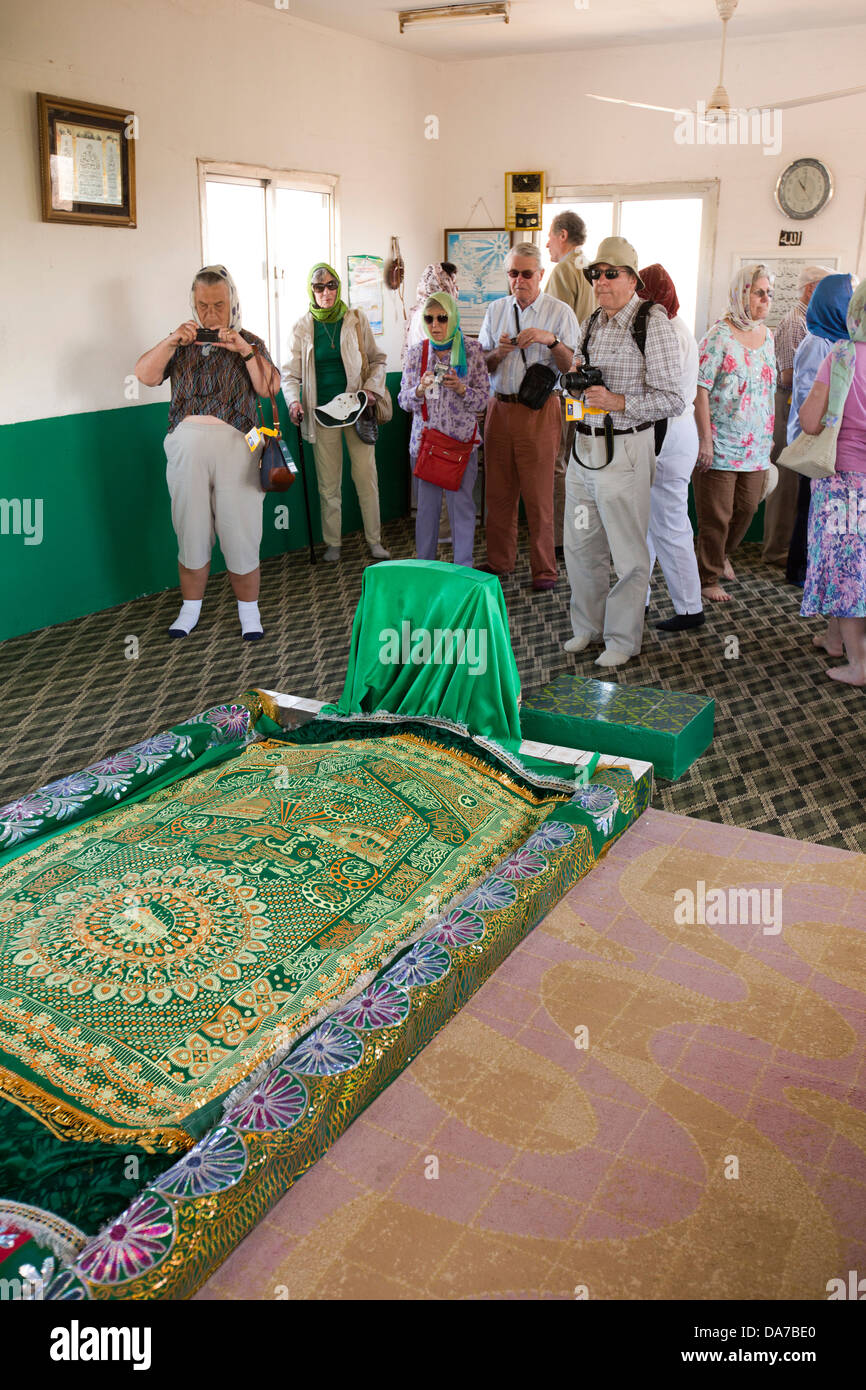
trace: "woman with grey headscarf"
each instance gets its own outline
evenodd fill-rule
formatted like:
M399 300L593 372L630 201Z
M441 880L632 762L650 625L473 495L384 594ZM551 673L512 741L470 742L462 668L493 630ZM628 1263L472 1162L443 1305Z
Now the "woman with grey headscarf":
M259 446L251 451L245 436L256 424L257 398L279 390L281 379L262 339L241 327L241 311L235 284L224 265L202 267L195 277L190 292L191 317L138 360L134 373L144 385L158 386L170 376L172 389L165 449L173 525L178 538L178 562L182 607L168 634L178 639L188 636L197 624L209 572L212 547L218 536L236 598L243 639L253 641L263 636L258 606L263 495L259 481ZM215 335L211 341L201 341L202 330Z
M768 487L773 436L776 371L773 337L765 323L773 295L772 278L764 264L744 266L732 279L726 313L710 328L700 343L698 385L694 413L699 436L697 465L692 478L698 524L696 550L703 599L726 602L731 597L719 584L721 577L735 578L728 556L739 546Z

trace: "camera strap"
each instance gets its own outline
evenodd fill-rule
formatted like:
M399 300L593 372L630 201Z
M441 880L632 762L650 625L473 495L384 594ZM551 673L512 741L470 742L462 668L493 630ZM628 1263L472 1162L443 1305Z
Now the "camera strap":
M599 467L606 467L612 462L614 451L614 441L612 421L609 413L605 413L603 421L606 453L606 463ZM594 326L602 311L599 307L591 315L581 347L581 353L584 365L592 366L589 353L589 340ZM592 469L581 461L577 455L576 446L577 430L575 432L572 442L572 457L580 466L590 471L601 471L598 469Z

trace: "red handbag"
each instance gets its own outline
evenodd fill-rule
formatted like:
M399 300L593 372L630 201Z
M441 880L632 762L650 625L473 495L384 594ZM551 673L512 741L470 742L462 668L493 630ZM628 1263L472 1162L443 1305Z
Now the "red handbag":
M466 468L477 440L477 429L470 441L459 441L439 430L427 428L422 433L420 446L413 470L415 476L445 490L456 491L460 488ZM429 338L422 347L421 376L426 372L429 358ZM425 399L422 404L422 414L425 421L429 418Z

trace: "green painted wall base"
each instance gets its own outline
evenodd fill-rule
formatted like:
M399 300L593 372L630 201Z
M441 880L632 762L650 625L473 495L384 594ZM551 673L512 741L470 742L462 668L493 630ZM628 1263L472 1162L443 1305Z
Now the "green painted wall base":
M98 611L177 585L177 550L166 483L163 443L167 424L166 402L21 423L0 427L0 500L0 530L0 640ZM410 418L395 405L393 421L380 429L377 457L382 518L387 521L406 514ZM265 496L262 559L303 548L309 544L300 478L288 493ZM40 543L30 543L15 515L24 499L42 500L42 535ZM361 529L361 516L344 449L343 522L345 534ZM315 542L321 541L319 500L311 447L304 448ZM282 428L297 463L297 430L290 425L281 399ZM213 573L226 569L218 545L213 556ZM399 388L400 373L391 373L387 382L394 398ZM38 513L30 511L31 529Z
M521 732L525 739L600 752L617 757L627 757L652 762L657 775L672 780L678 779L712 742L714 726L714 701L699 695L630 686L574 676L564 673L527 699L520 711Z

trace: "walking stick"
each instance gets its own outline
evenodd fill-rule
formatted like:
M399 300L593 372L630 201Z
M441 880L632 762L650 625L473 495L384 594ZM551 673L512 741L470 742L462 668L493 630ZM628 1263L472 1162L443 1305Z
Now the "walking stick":
M313 541L310 509L305 466L304 462L303 441L300 424L296 422L296 426L298 438L299 458L299 463L304 499L309 541L310 562L314 566L317 562Z

